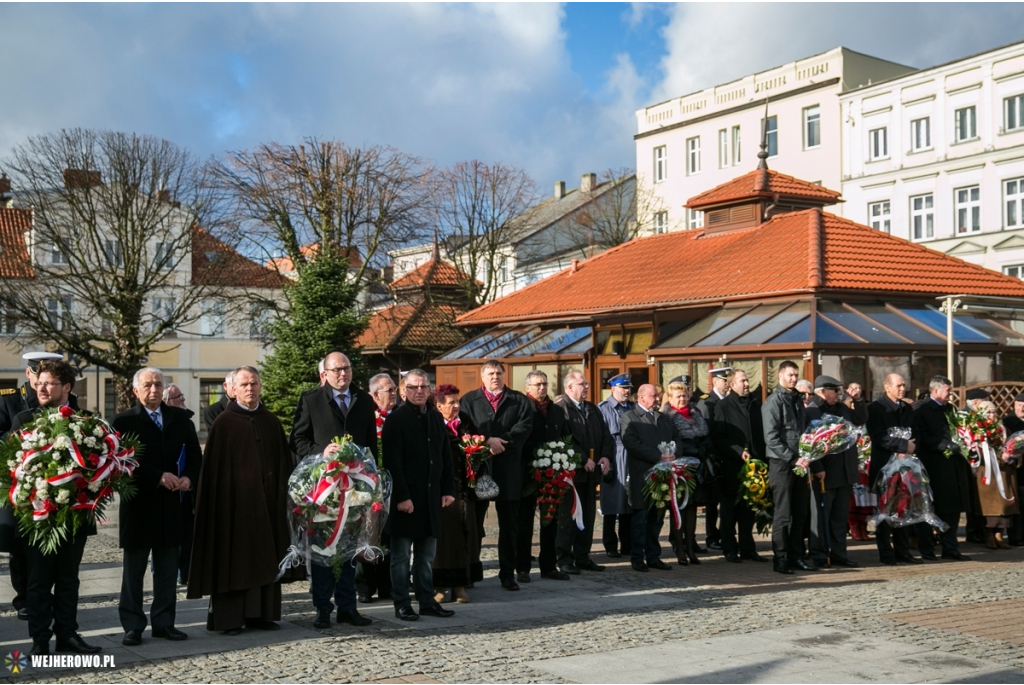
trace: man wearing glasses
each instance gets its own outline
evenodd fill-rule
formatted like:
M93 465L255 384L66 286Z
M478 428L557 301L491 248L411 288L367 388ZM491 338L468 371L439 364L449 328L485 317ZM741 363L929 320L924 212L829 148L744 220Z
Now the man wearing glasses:
M295 413L290 441L292 449L300 459L313 454L322 453L334 438L350 435L354 444L368 449L377 456L377 437L375 421L376 404L371 396L364 391L351 387L353 375L352 365L346 354L336 351L328 354L323 361L322 386L306 392L301 396ZM334 606L331 601L332 590L338 609L337 622L359 626L368 625L372 620L361 615L356 608L355 571L352 564L343 564L340 578L335 583L332 569L314 564L312 571L312 596L317 612L314 627L320 629L328 628Z

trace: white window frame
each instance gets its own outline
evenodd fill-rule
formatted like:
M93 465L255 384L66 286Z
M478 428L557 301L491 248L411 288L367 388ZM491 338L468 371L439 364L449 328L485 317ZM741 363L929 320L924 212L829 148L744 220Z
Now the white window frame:
M774 115L767 118L767 121L762 118L762 126L765 127L766 135L766 149L769 158L777 156L779 151L778 146L778 116Z
M154 297L151 303L152 319L150 329L150 333L155 332L158 326L165 321L169 319L175 310L176 304L175 299L170 297ZM174 331L165 331L164 335L167 337L174 337Z
M981 232L981 212L980 185L973 185L954 189L954 223L957 235L970 233Z
M653 174L655 183L664 182L667 178L667 145L662 145L654 148L653 153Z
M273 319L272 314L272 310L257 303L250 304L249 329L249 338L253 340L263 340L267 339Z
M728 129L720 129L718 133L718 154L719 168L726 168L730 166L731 161L729 131Z
M69 263L66 257L60 249L58 245L55 243L50 246L50 265L66 265Z
M653 220L653 230L654 234L662 234L667 232L668 228L668 211L660 211L654 213Z
M804 135L804 150L819 148L822 144L821 137L822 132L821 127L821 111L820 106L816 104L803 109Z
M934 229L934 193L925 193L910 197L910 236L912 241L921 241L935 238ZM916 207L919 201L920 205Z
M977 127L976 106L972 105L966 107L955 109L953 118L954 126L954 142L965 142L977 138Z
M115 267L123 267L123 255L120 241L109 239L104 240L104 255L108 266Z
M226 326L225 304L223 300L217 299L207 299L202 302L202 314L200 319L201 333L204 337L215 338L225 338Z
M868 159L872 161L885 159L889 157L888 146L887 126L874 129L868 131Z
M73 303L70 296L62 296L59 298L46 298L46 305L50 324L55 330L60 331L64 330L65 324L72 314Z
M1002 184L1004 200L1003 204L1004 212L1004 227L1008 229L1024 227L1024 176L1016 178L1005 179Z
M155 246L155 252L154 265L159 269L166 270L170 270L174 268L173 242L167 242L157 242Z
M1004 98L1003 115L1004 113L1003 126L1003 132L1009 132L1024 129L1024 93Z
M930 117L922 117L911 121L910 124L911 151L916 152L926 150L932 148L930 132Z
M687 175L695 175L700 173L701 167L701 150L700 135L686 139L687 161Z
M704 224L704 212L701 210L691 209L687 209L687 222L688 228L692 229L703 228Z
M1002 267L1002 274L1024 280L1024 264L1015 264L1013 265L1006 265Z
M0 336L12 336L16 335L18 331L16 319L12 315L0 308Z
M868 221L870 226L875 229L887 233L891 233L891 203L889 200L873 202L868 204Z
M741 128L738 124L732 127L731 137L732 153L732 163L734 166L741 164Z

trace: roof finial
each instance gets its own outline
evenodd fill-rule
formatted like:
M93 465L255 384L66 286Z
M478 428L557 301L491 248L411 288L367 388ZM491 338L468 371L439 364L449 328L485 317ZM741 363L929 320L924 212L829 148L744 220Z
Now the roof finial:
M765 114L762 120L762 125L760 147L760 151L757 155L759 162L757 168L760 170L769 170L766 161L768 157L767 146L768 107L769 97L766 96L765 103Z

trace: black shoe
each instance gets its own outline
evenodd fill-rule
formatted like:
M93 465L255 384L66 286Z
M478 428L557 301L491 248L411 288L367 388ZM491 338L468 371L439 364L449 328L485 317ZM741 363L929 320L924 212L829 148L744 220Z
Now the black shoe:
M442 618L454 617L455 613L453 610L446 609L439 605L420 607L420 615L427 615Z
M571 563L567 564L561 565L558 567L560 571L569 575L579 575L581 570Z
M501 587L506 590L511 591L519 591L520 587L517 582L513 579L509 578L510 579L501 579Z
M591 560L588 559L581 563L577 563L576 566L579 569L600 572L605 571L605 566L597 564Z
M737 554L733 552L727 552L724 556L726 561L732 563L741 563L741 560Z
M969 561L971 558L959 552L943 552L941 556L945 559L953 559L959 561Z
M720 551L722 550L722 546L721 541L715 540L713 541L709 541L706 543L707 549L713 550ZM697 550L700 551L702 550Z
M141 644L142 640L142 631L133 629L126 632L122 641L122 644L126 646L137 646Z
M685 566L689 565L689 562L685 556L677 556L677 564L681 566Z
M836 567L855 568L860 567L858 563L849 559L831 559L831 566Z
M566 581L571 579L569 575L557 570L545 573L541 573L541 578L548 579L557 580L561 580Z
M73 634L63 641L57 641L56 646L56 652L61 653L94 654L102 651L102 647L90 645L84 641L80 635Z
M362 594L357 594L357 599L358 603L366 604L371 603L375 600L372 595Z
M181 641L187 639L188 635L182 631L172 626L164 629L154 629L151 631L152 637L166 639L172 641Z
M641 562L639 563L635 562L631 562L631 566L633 570L640 572L648 572L649 570L647 565Z
M817 569L827 569L830 567L830 563L826 560L822 560L811 560L811 564Z
M923 564L922 560L915 557L909 554L896 554L896 561L901 562L912 564Z
M607 551L606 549L605 553L607 557L618 559L616 558L621 558L622 555L618 552L614 551Z
M932 551L927 553L921 553L921 559L925 561L937 561L938 559L936 555Z
M699 546L699 544L698 544L695 549L696 552L702 554L707 553L708 549L704 547ZM707 546L710 547L710 545Z
M891 566L896 566L897 562L895 558L884 558L880 557L880 563L884 565ZM914 560L918 563L923 563L918 560Z
M280 625L276 622L257 619L253 620L247 620L245 626L249 629L268 631L273 631L280 630Z
M27 608L23 607L24 608L17 609L17 616L18 620L28 621L29 617Z
M773 565L774 571L783 574L791 575L795 573L790 567L788 562L784 559L776 559Z
M790 562L790 566L806 571L812 571L816 572L820 570L818 567L805 561L805 560L801 558L794 561Z
M404 621L413 621L418 620L419 616L409 605L395 608L395 616Z
M666 564L660 559L655 559L655 560L647 562L647 567L652 568L658 570L670 570L672 567Z
M331 622L331 608L327 607L317 609L317 615L312 626L316 629L325 629L330 628Z
M688 553L689 564L694 565L699 565L701 562L694 553Z
M973 532L965 536L965 540L970 543L979 544L985 544L986 540L983 536Z
M516 578L518 583L531 583L529 572L518 572Z
M31 655L49 655L49 642L38 642L34 641L31 649L29 653Z
M741 553L740 558L744 560L749 560L757 562L764 562L766 563L770 560L767 558L762 556L755 552L750 552L746 553Z
M368 625L373 622L371 618L361 615L357 610L353 609L353 610L343 612L338 610L337 619L337 623L341 624L345 623L353 626L360 627Z

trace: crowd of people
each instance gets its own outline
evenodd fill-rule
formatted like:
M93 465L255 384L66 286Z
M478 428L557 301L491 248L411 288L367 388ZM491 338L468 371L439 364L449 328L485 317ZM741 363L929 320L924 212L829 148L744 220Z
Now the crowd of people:
M124 568L118 609L126 646L141 645L148 624L153 638L183 640L189 637L175 626L176 583L186 583L188 598L209 597L208 631L278 630L283 582L309 582L316 629L336 622L360 627L371 622L357 607L377 600L392 601L397 619L450 618L452 603L470 603L472 587L483 580L481 553L485 519L493 502L498 525L498 579L503 590L516 591L531 581L536 560L540 579L565 582L582 573L606 570L594 559L596 516L602 513L601 551L611 560L627 556L633 571L669 570L660 542L666 510L645 500L644 483L652 466L686 457L696 464L696 486L669 525L670 548L679 566L701 564L700 555L720 552L728 563L769 562L755 549L755 512L739 495L745 463L766 460L772 497L771 544L775 572L858 566L848 555L847 538L866 539L872 503L854 497L855 488L872 485L889 459L917 455L930 474L935 512L949 527L937 536L942 559L966 560L956 537L961 513L968 513L967 538L995 548L1024 544L1014 464L1003 458L999 466L1014 497L995 496L960 457L949 426L951 381L938 375L930 380L928 395L912 405L905 396L906 380L894 373L884 379L884 395L869 404L856 383L846 387L827 375L801 382L796 364L782 362L777 385L763 405L742 369L715 368L709 393L696 397L688 375L634 388L628 373L607 380L608 397L596 404L587 398L600 395L578 370L554 380L538 369L527 374L522 392L507 386L504 365L492 359L480 367L480 387L432 386L428 373L414 368L397 381L385 372L370 378L366 392L353 386L353 364L343 352L331 352L319 364L320 385L300 397L289 434L262 402L259 370L244 365L226 376L224 400L207 408L208 438L203 452L179 388L165 385L160 369L142 368L132 380L137 406L112 418L114 429L137 436L142 446L134 476L139 494L120 505L119 538ZM310 455L334 456L343 435L378 459L393 481L390 510L378 555L342 564L339 573L323 565L279 567L291 543L286 500L287 481L298 461ZM98 652L77 633L78 569L90 527L65 540L54 555L39 554L6 519L0 519L0 550L8 552L18 618L27 619L33 654L47 654L52 634L59 652ZM20 397L0 397L0 427L6 435L43 408L74 405L74 370L60 359L33 359ZM872 443L869 470L863 474L855 446L808 464L797 445L808 423L827 414L866 428ZM543 444L565 440L580 457L569 492L552 506L531 489L533 457ZM897 529L882 521L875 536L881 564L937 561L935 531L927 523ZM466 436L478 436L490 456L480 464L466 463ZM1008 434L1024 429L1023 394L1002 422ZM144 607L143 576L152 567L153 591L148 618ZM995 411L985 396L973 396L972 408ZM698 539L698 510L704 508L704 546ZM911 438L893 437L893 428L909 429ZM552 398L548 389L560 381L562 393Z

